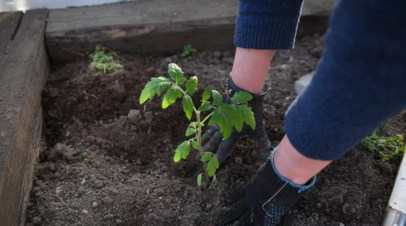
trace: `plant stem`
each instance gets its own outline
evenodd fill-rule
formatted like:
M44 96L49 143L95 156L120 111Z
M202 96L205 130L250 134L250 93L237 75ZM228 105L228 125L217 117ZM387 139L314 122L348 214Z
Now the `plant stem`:
M203 123L210 118L211 115L212 117L213 112L209 114L201 123L201 124L205 124Z
M202 128L201 126L203 122L200 121L200 112L196 112L196 115L198 123L198 128L199 126L198 133L198 137L199 151L201 156L203 156L204 155L202 150L201 139L201 134ZM209 184L210 180L210 178L208 174L206 162L203 162L206 178L207 184Z
M201 122L200 117L200 112L196 110L196 109L193 105L193 109L196 115L196 116L198 123L198 136L199 152L202 157L204 154L202 150L201 141L201 133L202 129L201 125L212 115L212 113L209 115ZM209 184L210 180L209 174L208 174L206 162L203 162L206 178L207 184ZM175 85L180 89L183 94L184 95L188 95L180 86L174 83L171 83Z

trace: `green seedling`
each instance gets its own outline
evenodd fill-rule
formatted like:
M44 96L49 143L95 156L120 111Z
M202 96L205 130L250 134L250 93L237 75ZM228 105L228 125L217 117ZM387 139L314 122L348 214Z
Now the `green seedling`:
M404 136L400 135L397 135L393 137L390 137L378 136L377 133L379 130L379 128L377 128L367 137L362 141L362 145L364 146L371 151L375 155L379 155L382 159L387 160L391 159L397 161L404 155L405 145L403 139L404 141Z
M92 163L93 161L90 155L89 157L84 159L84 162L87 163Z
M99 70L105 72L103 73L108 73L112 71L113 70L119 70L124 68L121 64L115 63L114 58L114 57L118 55L116 53L105 48L100 45L97 45L94 53L88 54L91 59L93 60L92 62L89 66L90 70Z
M83 152L81 155L84 159L82 160L86 163L92 163L93 162L92 158L87 152Z
M247 106L247 102L253 98L248 92L236 92L231 100L235 104L227 104L223 103L223 98L219 92L212 90L210 84L204 91L202 96L201 105L197 108L195 107L191 96L197 91L198 79L195 75L188 80L184 78L182 69L174 63L170 63L168 72L171 78L161 77L157 77L153 78L147 83L140 96L140 104L145 103L148 99L152 99L156 94L159 95L166 89L168 89L164 96L162 103L162 108L165 109L176 102L178 98L182 98L183 110L190 121L194 112L197 121L190 123L186 131L186 137L192 136L192 138L181 143L175 150L174 161L177 162L188 157L191 146L199 151L201 156L201 162L203 162L207 182L210 183L210 177L215 178L215 173L219 166L219 161L212 152L203 152L201 143L202 129L207 121L209 126L213 125L217 122L225 139L229 138L233 127L238 131L242 130L244 122L255 130L255 123L254 114L249 106ZM202 120L201 112L213 111ZM199 174L197 178L198 185L201 186L202 178L202 174ZM182 89L181 85L186 87Z
M190 45L186 45L185 47L184 45L184 49L182 53L182 57L189 58L187 59L192 59L193 52L194 53L195 53L198 51Z

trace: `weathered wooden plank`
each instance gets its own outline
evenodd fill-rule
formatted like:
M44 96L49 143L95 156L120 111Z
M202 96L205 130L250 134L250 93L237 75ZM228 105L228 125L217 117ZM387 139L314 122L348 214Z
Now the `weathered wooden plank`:
M191 44L199 50L226 49L234 48L233 40L236 16L238 9L238 0L225 0L221 1L209 0L143 0L145 1L129 2L98 6L51 10L46 31L46 44L52 59L56 62L68 61L80 56L74 52L82 53L94 49L96 44L101 44L117 51L125 53L158 54L165 54L179 51L187 44ZM302 15L306 18L310 15L321 15L322 23L317 22L319 26L313 26L315 20L307 18L299 25L298 36L312 32L324 32L327 28L328 16L333 7L335 0L327 0L323 3L316 2L316 0L309 0L308 6L304 7ZM302 25L314 27L310 30L304 28Z
M163 54L182 49L185 44L191 44L200 50L209 49L225 49L233 47L232 42L235 24L235 18L238 8L238 0L215 1L211 0L193 0L189 1L179 0L166 1L160 0L143 1L120 3L108 5L56 10L50 11L49 20L46 33L46 43L52 59L56 62L70 60L77 57L75 54L62 50L60 46L74 50L82 53L94 48L95 44L102 44L117 51L125 53L154 53Z
M22 18L21 24L13 40L8 41L9 51L0 62L0 137L1 137L0 148L0 224L9 226L20 225L24 225L26 206L32 184L33 171L39 147L39 140L42 124L41 108L40 107L41 91L45 84L47 75L49 72L49 60L45 49L44 40L44 34L48 9L27 11Z

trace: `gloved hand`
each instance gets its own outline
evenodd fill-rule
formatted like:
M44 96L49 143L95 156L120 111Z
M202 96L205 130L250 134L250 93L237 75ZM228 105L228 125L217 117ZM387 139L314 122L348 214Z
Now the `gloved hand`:
M222 210L218 216L218 225L220 226L228 224L238 219L239 219L238 225L245 226L274 226L279 223L282 216L297 201L300 196L301 192L313 186L316 180L316 176L305 185L302 186L296 185L280 175L276 170L274 166L273 158L276 148L271 155L270 159L263 164L259 169L256 175L248 181L244 188L238 188L230 192L224 201L234 203L229 210Z
M254 113L254 117L256 122L256 126L254 131L251 127L244 123L242 130L239 132L233 127L231 135L227 140L223 140L223 135L220 131L220 128L218 124L213 125L202 137L202 148L203 152L211 152L215 154L220 163L225 160L227 156L231 153L239 140L242 136L247 135L252 139L257 142L260 147L263 151L268 151L270 148L270 142L264 128L263 109L263 103L266 92L262 94L256 94L250 93L254 98L248 102L248 106L251 107ZM236 92L246 91L234 84L230 76L227 82L227 94L226 103L231 104L231 99ZM200 154L197 154L196 159L200 161Z

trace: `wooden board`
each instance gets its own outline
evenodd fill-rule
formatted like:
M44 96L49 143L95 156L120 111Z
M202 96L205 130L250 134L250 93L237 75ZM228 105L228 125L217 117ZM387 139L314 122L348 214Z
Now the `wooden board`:
M1 139L0 146L0 224L9 226L24 225L26 208L32 184L34 166L37 158L42 124L42 120L40 104L41 92L45 84L49 69L49 62L44 43L44 34L48 10L42 9L26 12L22 17L21 23L12 40L2 40L2 44L9 47L7 53L1 51L0 70L0 135Z
M181 51L185 45L190 44L199 50L229 49L234 48L233 40L236 16L238 11L238 0L224 0L220 1L210 0L143 0L145 1L129 2L98 6L51 10L49 16L46 32L46 44L53 61L60 62L71 60L81 56L74 52L83 53L93 50L96 44L101 44L114 50L124 53L159 54L167 54ZM309 0L314 10L305 6L303 16L324 15L319 17L328 22L328 12L333 8L332 0L329 0L330 4L313 4L316 0ZM317 26L318 32L324 32L327 28L327 23L323 22L323 27ZM300 25L299 34L309 31ZM302 24L312 26L313 22Z
M95 44L101 44L120 52L127 53L150 53L165 54L181 49L187 44L191 44L199 50L208 49L224 49L233 47L232 41L234 32L235 18L238 8L237 0L225 0L221 1L205 0L173 0L169 1L161 0L148 0L143 1L119 3L107 5L88 7L82 7L69 9L51 10L46 35L47 47L53 60L59 62L73 59L79 56L60 49L67 48L83 53L94 48Z

